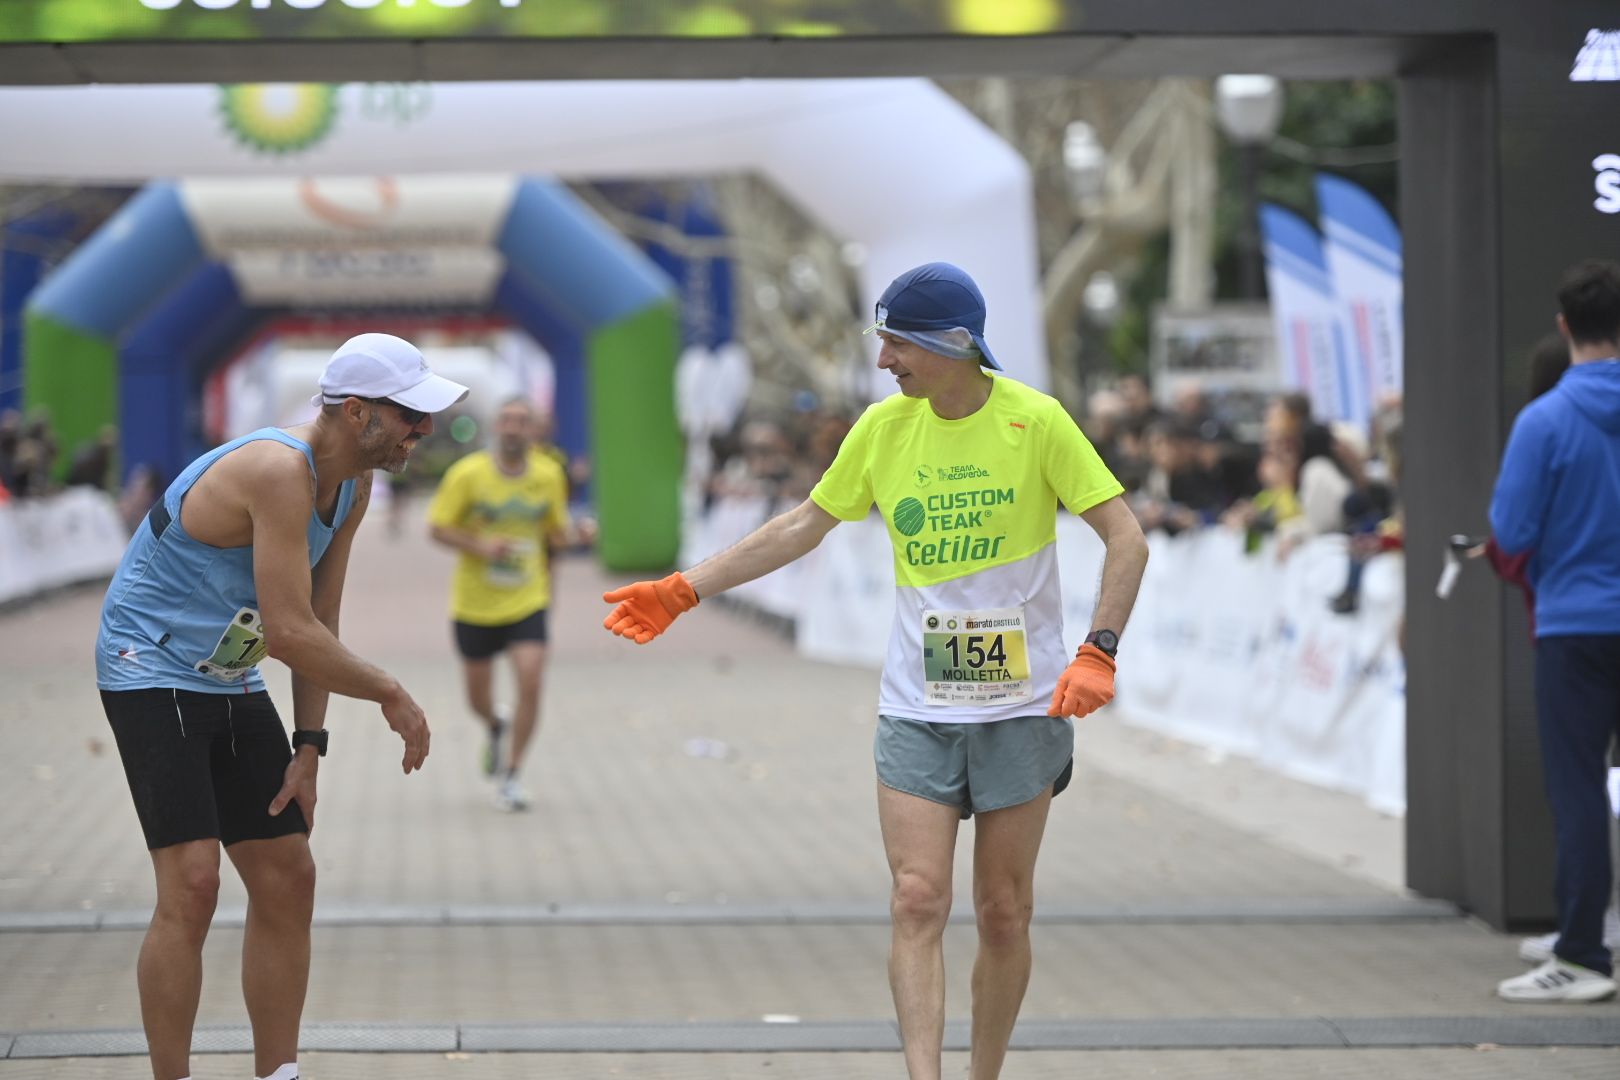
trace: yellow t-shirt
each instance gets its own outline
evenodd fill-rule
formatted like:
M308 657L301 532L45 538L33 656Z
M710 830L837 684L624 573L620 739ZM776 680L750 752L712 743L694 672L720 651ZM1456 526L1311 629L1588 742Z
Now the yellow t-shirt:
M478 451L459 460L448 469L429 508L429 521L434 525L468 530L482 537L503 537L514 541L514 550L507 558L492 561L464 552L460 553L452 585L451 612L455 620L479 626L498 626L517 622L550 605L550 584L546 548L547 534L568 528L566 479L560 466L551 458L534 450L528 455L524 474L515 477L504 474L489 451Z
M886 522L895 558L896 608L880 691L881 714L950 723L983 722L1042 713L1069 658L1063 642L1061 592L1055 551L1057 503L1078 514L1124 492L1061 403L1008 377L996 376L986 405L960 421L940 418L927 401L895 395L868 408L846 437L835 460L809 497L839 520L860 520L875 505Z

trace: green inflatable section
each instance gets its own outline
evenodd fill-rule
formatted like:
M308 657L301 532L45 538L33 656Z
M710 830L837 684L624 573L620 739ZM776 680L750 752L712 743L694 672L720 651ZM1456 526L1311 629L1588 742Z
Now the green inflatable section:
M24 401L28 407L49 402L50 419L60 447L65 449L58 463L58 473L64 475L69 463L67 450L94 439L104 426L117 423L118 354L115 341L68 327L50 317L30 310L24 321L25 351L30 360L47 357L49 362L28 362L24 367Z
M593 480L600 526L597 557L608 570L629 572L657 571L674 567L680 548L680 496L685 442L677 424L674 386L675 360L679 351L679 316L674 304L654 305L592 334L586 347L593 450Z

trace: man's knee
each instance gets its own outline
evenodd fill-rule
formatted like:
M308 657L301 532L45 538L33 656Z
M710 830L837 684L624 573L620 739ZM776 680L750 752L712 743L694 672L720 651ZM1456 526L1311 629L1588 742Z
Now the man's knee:
M1015 890L1008 889L990 891L979 897L976 904L976 919L981 942L992 947L1013 945L1027 939L1032 916L1033 906L1032 898Z
M536 692L540 684L545 663L545 646L523 643L512 647L511 652L513 667L520 692Z
M271 850L255 853L257 864L250 875L243 875L248 887L250 901L257 907L269 907L269 914L306 919L313 908L317 871L309 846L289 838L269 842Z
M948 919L952 899L949 881L937 882L917 873L903 872L895 876L891 897L891 916L896 927L912 931L930 930L942 932Z
M158 902L158 915L176 919L190 927L206 930L211 921L216 908L220 886L220 876L217 863L207 858L188 858L167 869L160 883Z

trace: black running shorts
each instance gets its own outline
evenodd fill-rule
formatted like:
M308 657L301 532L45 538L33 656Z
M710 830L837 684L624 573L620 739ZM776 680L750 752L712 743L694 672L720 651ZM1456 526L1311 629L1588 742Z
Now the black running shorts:
M242 840L265 839L309 831L298 804L290 802L277 817L269 815L268 805L281 789L292 752L287 733L267 692L213 694L167 688L100 692L104 708L115 737L147 844L153 850L198 839L218 839L228 846Z
M490 626L477 625L459 621L452 622L457 649L463 658L469 660L483 660L492 658L514 642L529 641L545 644L548 639L547 609L543 608L514 623Z

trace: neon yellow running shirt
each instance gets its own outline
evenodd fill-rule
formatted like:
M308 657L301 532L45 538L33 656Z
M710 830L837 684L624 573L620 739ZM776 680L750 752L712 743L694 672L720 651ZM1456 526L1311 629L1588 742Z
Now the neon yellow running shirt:
M896 394L868 408L845 439L836 458L809 497L841 521L861 520L875 504L886 522L894 554L896 607L880 690L880 714L949 723L984 722L1043 713L1069 658L1063 642L1061 590L1055 551L1057 502L1078 514L1124 492L1075 423L1056 400L1005 376L996 376L987 403L966 419L940 419L927 401Z

